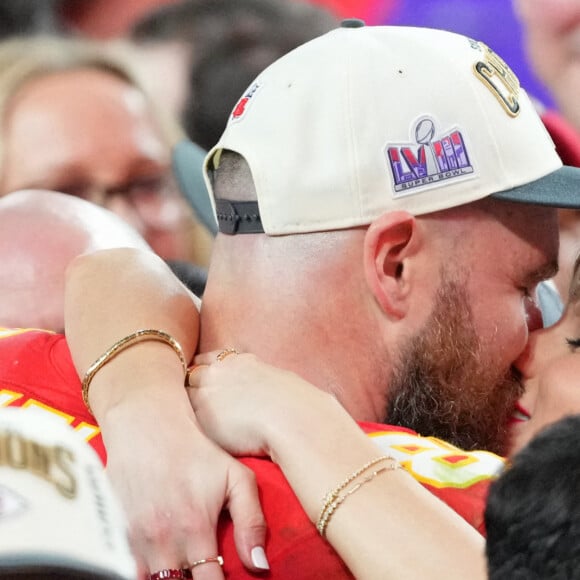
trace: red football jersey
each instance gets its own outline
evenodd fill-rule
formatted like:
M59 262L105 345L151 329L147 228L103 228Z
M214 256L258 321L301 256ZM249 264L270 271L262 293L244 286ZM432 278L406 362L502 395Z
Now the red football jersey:
M25 407L29 412L47 412L60 417L83 435L105 462L105 452L99 429L82 401L80 384L63 336L44 331L0 329L0 405ZM395 457L416 479L457 512L479 531L483 533L483 513L489 484L503 467L503 459L486 451L465 452L436 438L422 437L407 429L385 425L366 423L360 425L384 452ZM280 578L323 579L352 578L351 574L329 544L321 538L301 507L279 468L267 459L244 458L242 462L256 472L262 505L268 524L267 553L271 568L270 577ZM224 571L229 578L256 578L244 569L237 555L233 539L233 524L225 512L219 527L220 551L224 558Z

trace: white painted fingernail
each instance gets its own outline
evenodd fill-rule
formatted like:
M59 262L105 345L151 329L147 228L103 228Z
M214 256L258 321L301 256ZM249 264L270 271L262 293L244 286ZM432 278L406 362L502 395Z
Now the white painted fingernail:
M256 568L264 570L269 570L270 568L265 552L263 547L259 546L255 546L251 551L251 556L252 562Z

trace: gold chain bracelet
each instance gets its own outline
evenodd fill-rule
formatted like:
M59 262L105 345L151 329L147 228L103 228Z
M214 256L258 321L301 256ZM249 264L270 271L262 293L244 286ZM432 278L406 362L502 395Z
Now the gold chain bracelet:
M368 462L350 475L324 497L324 501L316 526L318 531L322 537L325 537L327 527L331 517L337 508L351 495L357 491L360 487L369 482L382 472L401 469L401 465L391 456L382 456ZM388 460L393 463L389 466L384 466L377 469L356 483L341 495L341 491L372 467L379 463Z

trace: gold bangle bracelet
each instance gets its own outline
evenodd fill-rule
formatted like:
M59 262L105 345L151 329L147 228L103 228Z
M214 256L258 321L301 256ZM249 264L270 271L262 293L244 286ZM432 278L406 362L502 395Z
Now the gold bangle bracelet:
M170 346L178 356L182 365L185 374L187 369L187 365L182 347L177 340L167 333L163 331L154 329L141 329L121 339L115 343L102 355L94 362L90 366L87 370L82 381L82 398L88 410L92 413L88 397L91 382L97 372L120 353L131 346L140 342L149 341L160 341Z

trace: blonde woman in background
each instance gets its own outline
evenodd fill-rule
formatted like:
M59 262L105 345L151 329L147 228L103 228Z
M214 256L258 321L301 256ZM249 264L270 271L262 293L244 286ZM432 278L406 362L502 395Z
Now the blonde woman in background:
M178 190L171 171L171 148L183 136L176 121L152 102L135 73L129 48L115 45L106 46L73 39L49 37L10 40L0 43L0 116L3 128L0 137L0 196L18 189L50 189L77 196L112 210L134 226L161 257L172 260L186 260L204 266L208 263L212 237L198 222Z

